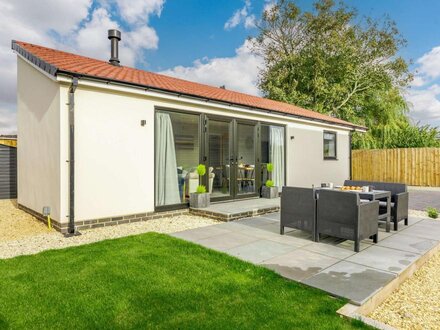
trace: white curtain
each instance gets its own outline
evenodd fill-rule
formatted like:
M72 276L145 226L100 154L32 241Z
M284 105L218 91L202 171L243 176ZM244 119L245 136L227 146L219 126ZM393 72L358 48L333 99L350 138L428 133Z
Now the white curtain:
M177 164L176 157L172 124L169 114L163 113L156 113L155 137L156 145L155 144L156 152L155 166L156 178L155 196L156 198L156 206L176 204L181 203L180 198L178 182Z
M269 160L273 165L272 179L275 185L281 190L284 183L284 163L285 165L284 156L284 128L277 126L270 126L269 131Z

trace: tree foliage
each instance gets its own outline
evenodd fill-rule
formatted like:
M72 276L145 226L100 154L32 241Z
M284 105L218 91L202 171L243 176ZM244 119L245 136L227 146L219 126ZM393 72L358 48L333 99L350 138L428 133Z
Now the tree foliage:
M383 142L385 137L399 135L407 137L419 134L420 139L435 134L438 130L425 127L411 126L406 116L408 107L403 95L403 90L407 88L412 79L407 62L397 53L406 43L393 21L386 17L380 20L358 17L356 10L348 7L343 3L335 4L334 0L320 0L314 3L314 11L303 13L293 1L280 0L264 13L258 26L260 35L252 39L253 51L263 57L265 62L264 68L260 71L259 86L265 96L272 99L294 104L374 129L365 136L365 141L360 137L355 138L356 146L367 146L391 145ZM389 133L393 130L401 130L401 132Z
M437 128L426 125L412 125L407 122L402 122L393 127L390 125L382 125L370 127L369 131L365 134L361 134L357 133L353 135L352 144L353 149L376 149L399 148L437 147L440 147L440 135Z

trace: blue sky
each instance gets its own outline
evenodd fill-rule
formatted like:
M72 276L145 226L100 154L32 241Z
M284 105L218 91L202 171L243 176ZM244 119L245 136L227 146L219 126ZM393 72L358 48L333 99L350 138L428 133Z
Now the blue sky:
M255 25L265 6L270 5L270 0L41 0L0 0L0 26L3 32L0 36L0 61L5 64L0 68L0 134L16 132L15 89L16 70L15 65L16 59L10 48L10 39L17 39L107 60L109 56L109 45L105 35L108 28L118 28L123 31L120 55L123 64L218 86L225 84L227 88L254 94L259 94L256 84L258 69L262 64L261 59L250 52L245 41L248 36L254 36L257 32ZM411 104L413 120L440 126L440 21L438 17L440 10L440 1L430 0L419 1L409 0L346 0L347 4L357 8L360 14L380 18L386 15L397 22L397 26L408 42L408 46L400 52L403 57L414 62L411 68L417 75L412 87L404 93ZM304 10L312 9L312 1L295 1Z

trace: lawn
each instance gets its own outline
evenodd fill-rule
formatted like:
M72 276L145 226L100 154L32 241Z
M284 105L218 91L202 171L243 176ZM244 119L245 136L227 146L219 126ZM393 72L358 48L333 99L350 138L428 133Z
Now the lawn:
M274 272L166 235L149 233L141 235L104 241L98 243L60 250L47 251L33 256L26 256L0 261L0 328L73 328L77 329L104 328L204 328L247 329L262 328L340 329L365 328L363 324L342 319L335 312L346 302L330 297L322 292L282 278Z

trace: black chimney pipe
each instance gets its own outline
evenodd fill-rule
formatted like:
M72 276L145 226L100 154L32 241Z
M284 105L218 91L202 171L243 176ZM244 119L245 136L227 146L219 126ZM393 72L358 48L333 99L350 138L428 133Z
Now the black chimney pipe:
M118 30L114 29L110 29L109 31L108 29L108 37L111 41L111 57L109 61L111 65L120 66L120 62L118 52L118 43L121 39L121 32Z

